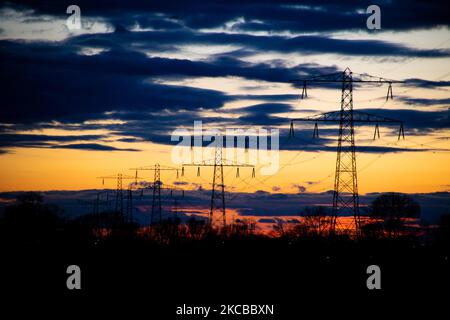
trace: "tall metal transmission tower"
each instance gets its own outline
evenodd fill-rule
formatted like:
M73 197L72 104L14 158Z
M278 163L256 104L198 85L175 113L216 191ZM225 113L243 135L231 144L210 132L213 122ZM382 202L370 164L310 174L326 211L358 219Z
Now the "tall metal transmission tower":
M160 166L159 164L155 164L154 173L153 193L152 202L151 223L152 226L155 222L157 217L159 218L159 222L163 221L162 220L162 216L161 195L161 189Z
M152 186L153 195L152 196L152 207L150 223L152 225L159 223L163 220L162 204L161 199L161 191L162 187L161 175L161 171L176 171L177 177L178 179L179 175L179 169L171 167L166 166L162 166L157 163L153 166L146 166L135 168L129 169L136 171L136 178L139 170L147 170L154 171L154 178Z
M125 216L124 217L123 188L123 180L136 180L141 179L136 176L135 177L121 174L120 172L116 175L97 177L102 180L102 185L106 184L105 183L105 179L112 179L116 180L116 187L115 208L115 212L120 214L123 220L124 220Z
M184 189L176 187L177 186L171 186L165 185L170 191L170 198L174 199L173 200L172 208L171 210L172 214L176 220L178 217L178 200L179 196L183 199L185 194ZM178 197L177 192L181 192L180 193Z
M127 199L126 216L126 220L131 223L134 221L133 210L134 209L133 204L133 185L131 182L128 187L127 194Z
M98 228L101 224L101 220L100 209L101 206L109 207L109 203L108 205L109 199L109 190L105 190L101 191L97 191L96 197L93 201L93 206L94 204L93 211L94 216L95 214L96 220L96 224ZM103 196L104 200L102 200L102 194L106 196Z
M330 112L324 113L309 117L303 118L291 119L291 123L289 136L294 137L294 121L315 121L313 138L318 138L319 134L318 129L318 122L335 122L339 123L339 129L336 166L335 172L332 214L328 228L331 234L335 234L337 225L339 231L359 233L361 225L360 220L358 186L355 149L355 140L354 125L356 122L367 123L376 123L374 137L379 136L379 123L399 123L400 127L398 139L404 135L403 125L402 121L363 112L353 110L353 83L363 84L365 83L388 84L388 89L386 100L393 98L392 87L392 83L402 83L402 81L390 80L365 74L358 74L358 78L354 78L351 69L347 68L342 72L318 76L308 79L302 79L292 80L293 83L303 83L301 99L307 97L307 82L328 83L342 83L341 106L339 111ZM353 216L352 223L344 225L339 225L337 218L342 216Z
M225 194L224 189L225 187L224 182L223 169L222 146L218 146L218 143L216 143L214 155L213 179L212 182L212 191L210 209L210 221L213 221L214 217L221 213L222 219L222 225L225 226L226 225L225 202ZM218 188L218 190L215 189Z
M197 166L197 176L200 176L200 167L213 167L212 188L211 193L210 210L208 219L208 223L212 226L220 226L225 227L226 225L225 189L223 167L237 167L236 176L239 176L239 167L249 167L253 168L252 175L254 178L255 174L255 169L254 165L242 164L235 161L224 159L222 150L223 148L223 135L216 135L214 141L215 141L214 152L214 159L203 161L199 163L182 164L185 166ZM182 171L184 174L184 167L183 167Z
M119 173L117 177L116 199L115 210L115 212L120 212L122 216L123 214L123 196L122 181L123 177L122 174Z

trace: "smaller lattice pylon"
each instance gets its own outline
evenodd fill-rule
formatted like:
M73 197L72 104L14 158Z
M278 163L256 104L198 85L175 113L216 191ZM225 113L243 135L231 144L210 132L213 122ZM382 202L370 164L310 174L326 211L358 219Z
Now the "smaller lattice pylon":
M102 184L104 187L105 183L105 179L112 179L116 180L116 186L115 207L115 212L120 214L123 221L125 219L124 214L124 209L123 184L123 180L134 180L136 181L140 179L139 177L135 176L130 176L119 173L115 175L97 177L98 179L102 179Z
M226 228L226 216L225 193L225 189L223 167L237 167L236 176L239 177L239 167L252 167L252 177L255 177L255 167L254 165L239 163L235 161L224 159L222 150L223 148L223 136L219 134L215 136L214 159L206 160L200 162L183 164L182 172L184 173L184 166L193 166L197 167L197 176L200 176L200 167L213 167L213 171L211 195L210 210L208 219L208 223L213 226Z
M163 214L161 198L161 189L165 189L162 186L161 175L161 171L175 171L178 179L179 175L179 169L174 167L164 166L157 163L155 165L145 166L134 168L129 169L135 171L136 178L140 170L154 171L154 176L153 183L151 187L153 192L152 199L152 208L151 212L150 225L155 225L153 224L161 223L163 219Z

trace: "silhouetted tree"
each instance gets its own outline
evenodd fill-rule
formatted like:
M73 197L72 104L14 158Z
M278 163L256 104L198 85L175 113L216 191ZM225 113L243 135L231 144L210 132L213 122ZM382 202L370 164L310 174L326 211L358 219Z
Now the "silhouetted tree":
M371 219L368 223L362 224L361 229L362 234L365 238L374 239L378 239L383 237L384 235L384 224L382 221L378 221L375 219Z
M234 237L232 238L240 237L240 238L252 235L255 233L256 227L256 223L253 221L249 219L236 219L234 222L226 226L227 227L223 230L222 234L227 237Z
M397 236L404 227L404 218L418 218L421 212L420 205L408 195L397 193L387 193L379 196L371 203L371 217L377 219L383 219L384 223L383 224L384 229L388 232L389 236Z
M285 222L283 220L279 219L277 219L276 222L272 227L274 234L279 237L284 237L287 235L287 231L285 226Z
M151 235L153 239L162 244L169 244L176 240L179 236L180 227L181 221L178 217L174 218L170 218L162 221L158 224L153 225L151 229L152 230Z
M447 243L447 245L450 241L450 214L446 214L441 216L439 221L438 228L438 238L443 244Z
M41 194L34 192L28 192L18 196L14 204L6 207L4 215L0 221L0 225L2 236L12 241L21 242L37 242L48 239L56 235L57 231L63 228L64 222L60 215L62 211L57 205L43 204L43 198Z
M199 220L194 217L191 217L187 222L189 236L193 239L198 240L204 237L208 231L209 227L206 225L205 220Z
M302 215L303 217L303 224L308 231L309 235L321 235L328 230L329 215L327 209L321 206L315 207L306 207Z

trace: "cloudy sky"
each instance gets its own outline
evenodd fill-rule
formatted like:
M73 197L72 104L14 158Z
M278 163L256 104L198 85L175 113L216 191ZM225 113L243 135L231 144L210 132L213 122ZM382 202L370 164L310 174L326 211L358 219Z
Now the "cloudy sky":
M265 192L271 202L277 194L304 194L325 193L333 188L336 153L336 125L319 126L321 140L311 140L313 124L296 124L296 139L287 140L290 119L339 109L340 88L321 85L308 86L308 99L300 100L301 90L293 86L288 80L337 72L349 67L353 72L406 81L393 87L394 100L386 101L387 86L355 86L353 108L404 121L406 139L397 141L397 126L380 127L381 139L373 140L373 126L358 126L356 132L359 190L362 194L391 191L411 193L430 193L450 190L449 116L450 94L450 53L449 6L443 1L272 1L75 1L81 10L82 29L70 30L66 24L66 9L73 2L55 1L14 1L3 3L0 9L0 83L1 89L0 126L0 191L37 190L78 190L104 187L96 177L120 172L133 174L129 168L157 163L171 165L172 131L182 128L191 129L197 119L210 128L280 128L280 168L276 175L251 177L251 170L243 168L238 179L233 168L224 170L230 199L234 193ZM206 168L198 178L195 168L187 168L182 183L189 189L210 189L211 171ZM368 30L366 8L373 3L381 7L381 30ZM162 172L163 183L174 183L176 179L174 172ZM115 181L109 180L105 187L115 188ZM151 172L142 174L151 180ZM320 195L319 202L329 199Z

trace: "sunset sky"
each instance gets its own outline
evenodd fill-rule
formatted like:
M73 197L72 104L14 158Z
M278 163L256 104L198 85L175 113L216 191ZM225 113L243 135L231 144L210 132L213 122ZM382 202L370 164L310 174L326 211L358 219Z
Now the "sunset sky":
M359 193L395 191L409 193L429 193L450 190L450 113L450 37L448 3L437 1L294 1L228 1L194 1L76 1L81 10L82 29L70 31L66 25L68 3L34 5L32 1L12 1L0 6L0 68L1 72L0 143L0 191L43 190L76 190L102 188L101 180L95 177L119 173L134 175L130 168L158 163L173 166L171 154L174 143L170 140L173 130L181 128L192 130L194 121L201 120L206 127L261 128L280 129L280 169L276 175L262 176L257 165L256 178L251 179L251 169L241 168L240 178L235 178L235 169L225 169L228 192L321 193L333 189L336 149L337 127L319 124L320 141L312 140L313 123L296 123L296 139L288 140L289 119L340 109L340 89L311 84L308 88L308 99L300 100L301 90L292 85L288 80L342 71L347 67L356 73L407 81L393 86L394 99L386 102L387 85L354 86L354 108L404 121L406 140L397 140L398 126L380 127L381 139L373 140L374 126L357 126L356 133L357 153ZM188 189L210 188L212 170L206 169L197 177L195 167L189 167L182 179ZM367 30L365 9L371 4L378 4L381 9L381 30ZM163 183L174 183L176 176L174 172L162 172ZM105 187L115 188L115 181L108 180ZM152 172L141 172L142 176L151 180Z

